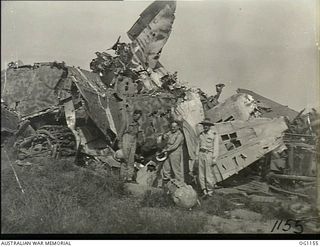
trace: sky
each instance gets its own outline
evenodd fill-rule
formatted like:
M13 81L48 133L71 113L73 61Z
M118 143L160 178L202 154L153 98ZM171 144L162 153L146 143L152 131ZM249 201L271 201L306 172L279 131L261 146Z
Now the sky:
M205 1L177 1L176 17L171 35L162 52L160 62L171 72L178 71L178 78L190 86L199 87L209 94L215 94L215 84L222 83L226 85L221 97L221 101L234 94L237 88L245 88L288 106L298 111L304 108L319 107L319 12L315 12L320 4L315 0L210 0ZM20 60L25 64L31 64L35 62L64 61L69 65L89 69L89 63L95 57L94 52L104 51L112 46L120 34L123 42L129 41L126 33L138 18L140 14L151 2L144 1L8 1L1 1L1 69L5 68L9 62Z

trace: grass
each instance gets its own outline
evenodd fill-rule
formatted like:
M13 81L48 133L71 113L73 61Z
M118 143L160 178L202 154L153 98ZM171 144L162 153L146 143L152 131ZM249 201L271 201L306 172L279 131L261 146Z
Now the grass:
M21 192L14 177L11 167L7 166L1 171L1 208L1 233L101 233L196 233L201 231L206 222L206 217L204 213L197 211L191 212L174 207L166 197L150 194L141 200L128 196L124 191L123 184L116 178L112 176L98 176L84 169L74 166L72 160L35 159L29 160L33 165L22 167L14 166L25 193Z
M248 200L247 200L245 204L245 206L247 209L257 213L260 213L262 216L262 220L279 219L285 219L283 218L289 219L293 217L295 217L285 208L284 208L282 204L278 203L255 202Z
M141 201L141 206L144 207L152 207L165 208L174 207L174 204L170 197L166 196L162 191L158 192L158 191L155 192L151 190L146 193Z
M90 230L91 221L95 219L94 207L113 197L119 197L123 192L121 184L113 178L101 178L74 167L71 161L65 160L58 161L49 159L47 164L34 164L30 167L16 168L21 184L25 192L24 194L20 191L11 169L6 169L2 171L1 193L2 197L1 203L2 209L2 233L40 233L67 232L69 233Z
M202 202L201 210L203 210L210 215L215 215L223 217L223 216L226 217L228 216L227 212L232 210L236 208L236 206L227 198L221 195L215 193L213 196Z
M209 217L214 215L225 218L230 218L229 212L237 208L242 208L262 214L262 221L276 218L291 217L282 205L276 205L272 203L263 203L253 202L243 196L236 198L232 195L223 195L215 194L210 198L201 201L201 206L197 206L191 211L176 207L169 197L158 191L151 190L139 199L128 195L119 179L115 176L102 173L98 170L94 173L89 170L75 166L72 160L56 160L48 158L35 158L28 161L33 164L29 166L20 166L14 165L25 194L21 192L8 161L2 154L1 189L1 233L50 233L70 233L81 234L99 233L103 234L118 233L134 234L139 233L145 234L152 233L178 233L183 234L205 232ZM14 160L14 155L9 154L10 159Z

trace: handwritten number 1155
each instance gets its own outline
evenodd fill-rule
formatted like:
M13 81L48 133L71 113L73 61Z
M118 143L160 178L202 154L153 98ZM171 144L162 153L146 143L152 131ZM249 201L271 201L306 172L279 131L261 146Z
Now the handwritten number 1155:
M281 226L282 225L284 226L280 229L285 232L290 231L291 227L295 228L294 233L299 234L303 233L303 227L300 223L302 222L298 220L288 219L286 221L280 220L276 220L271 231L272 232L274 232L275 229L279 230ZM285 223L283 224L281 223Z

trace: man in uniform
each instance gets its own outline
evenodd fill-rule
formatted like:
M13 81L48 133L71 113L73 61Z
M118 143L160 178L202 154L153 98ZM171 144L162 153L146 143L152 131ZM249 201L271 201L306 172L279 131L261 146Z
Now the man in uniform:
M142 114L141 110L135 110L133 113L132 120L128 119L130 120L125 119L121 128L118 135L120 142L121 148L123 152L125 161L124 168L122 173L126 182L133 182L134 172L135 153L136 151L138 133L141 132L139 120L141 118Z
M168 138L166 147L164 148L162 152L166 152L168 153L168 157L165 161L163 165L162 172L163 181L168 182L169 180L174 178L179 181L183 182L184 180L183 176L182 161L182 147L184 139L183 135L179 127L177 122L173 122L171 125L171 131L165 136Z
M213 173L213 169L217 169L216 164L216 160L218 156L218 150L219 146L218 137L217 133L210 127L214 125L209 118L205 118L201 123L199 123L203 125L203 131L200 133L198 146L197 153L199 164L199 180L202 191L204 196L212 195L213 189L217 181Z

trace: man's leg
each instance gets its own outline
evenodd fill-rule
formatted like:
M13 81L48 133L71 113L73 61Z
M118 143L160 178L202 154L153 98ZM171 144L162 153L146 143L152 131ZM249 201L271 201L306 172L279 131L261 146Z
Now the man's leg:
M213 164L211 171L212 169L213 181L213 186L215 186L218 181L218 178L221 177L218 167L215 163L214 166Z
M163 182L165 183L169 181L171 177L171 168L169 158L168 158L164 161L161 174L162 176Z
M183 182L184 182L184 177L183 175L181 162L182 160L181 154L182 155L181 151L174 151L176 152L171 153L168 159L170 159L171 166L176 180Z
M127 179L128 175L127 167L127 163L126 162L122 162L121 164L120 171L120 179L124 181Z
M135 159L136 145L136 141L135 137L132 136L132 138L129 143L130 143L130 146L128 156L128 179L131 180L133 178L134 174L134 165Z
M125 180L129 179L128 178L128 161L130 149L129 137L128 134L124 134L121 141L121 146L123 153L125 162L122 163L121 168L121 177Z
M205 164L206 182L206 186L209 194L212 193L214 186L214 185L216 182L212 172L212 154L210 153L206 153L205 156Z
M205 160L203 156L205 154L201 153L199 154L198 169L198 173L199 181L201 188L202 191L206 189L206 185L205 170Z

